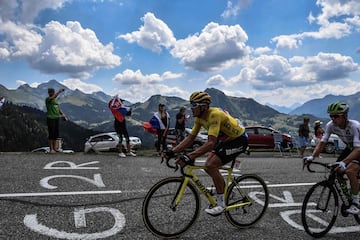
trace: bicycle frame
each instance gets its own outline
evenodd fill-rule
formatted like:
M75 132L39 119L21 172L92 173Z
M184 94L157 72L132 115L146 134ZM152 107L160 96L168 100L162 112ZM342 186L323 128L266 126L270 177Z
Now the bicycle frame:
M184 179L177 196L175 202L175 206L177 206L180 202L185 191L186 187L189 183L190 179L194 184L207 199L211 205L212 206L216 206L217 202L211 191L206 188L194 172L194 170L206 170L206 166L193 166L189 165L185 171L184 174ZM230 167L222 167L219 169L225 170L228 172L227 177L225 183L224 196L228 195L227 194L228 188L233 179L232 175L234 170ZM228 211L237 208L252 204L251 200L248 196L247 198L247 202L245 202L228 206L226 206L225 210Z

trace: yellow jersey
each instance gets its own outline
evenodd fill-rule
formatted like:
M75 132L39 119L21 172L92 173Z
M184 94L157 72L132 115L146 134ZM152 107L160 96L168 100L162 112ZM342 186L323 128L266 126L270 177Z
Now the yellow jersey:
M216 137L222 141L228 140L232 140L240 136L245 132L245 128L239 125L238 121L226 112L218 108L212 108L214 107L208 109L208 114L206 117L206 119L195 117L194 121L194 125L192 129L191 134L195 136L199 133L201 127L205 128L208 132L208 134Z

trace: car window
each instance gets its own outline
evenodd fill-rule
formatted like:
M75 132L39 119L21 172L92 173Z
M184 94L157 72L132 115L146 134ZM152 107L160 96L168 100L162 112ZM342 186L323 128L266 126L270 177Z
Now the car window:
M115 140L111 137L106 135L102 136L100 136L92 138L91 141L91 142L95 142L108 141L113 141Z
M268 135L270 135L274 132L268 129L263 128L259 128L258 131L259 134Z
M246 132L251 134L255 134L255 129L253 128L248 128L247 127Z

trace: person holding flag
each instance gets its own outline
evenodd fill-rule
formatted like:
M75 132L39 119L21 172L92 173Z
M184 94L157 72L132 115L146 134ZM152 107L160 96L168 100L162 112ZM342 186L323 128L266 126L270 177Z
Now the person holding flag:
M126 126L125 116L130 116L131 114L131 108L127 107L122 103L126 100L124 100L120 98L116 95L116 96L112 98L109 102L109 108L111 112L114 117L114 128L119 138L118 149L119 153L119 157L126 157L126 155L130 156L136 156L136 154L131 151L130 144L130 140L128 132ZM127 149L126 154L123 151L122 146L123 136L125 137L126 141L126 145Z

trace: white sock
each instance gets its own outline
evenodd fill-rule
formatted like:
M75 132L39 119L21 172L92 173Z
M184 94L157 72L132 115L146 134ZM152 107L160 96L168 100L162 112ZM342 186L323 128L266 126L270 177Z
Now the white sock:
M223 206L225 206L224 201L224 199L223 194L216 194L217 204L219 206L225 207Z

